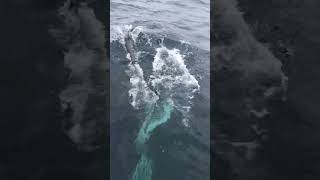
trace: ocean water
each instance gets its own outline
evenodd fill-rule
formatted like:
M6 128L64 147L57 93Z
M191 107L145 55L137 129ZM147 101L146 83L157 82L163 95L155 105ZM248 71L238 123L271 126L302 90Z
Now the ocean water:
M185 41L190 43L193 45L205 50L209 50L210 46L210 0L111 0L110 13L110 17L111 25L121 25L130 24L138 26L144 26L145 30L160 35L167 36L173 39Z
M210 54L209 50L210 42L209 31L210 7L209 0L191 0L181 1L164 0L160 1L144 0L111 0L110 68L111 88L110 112L111 120L110 126L111 160L111 180L205 180L210 178L210 94L210 81L209 77L210 71Z

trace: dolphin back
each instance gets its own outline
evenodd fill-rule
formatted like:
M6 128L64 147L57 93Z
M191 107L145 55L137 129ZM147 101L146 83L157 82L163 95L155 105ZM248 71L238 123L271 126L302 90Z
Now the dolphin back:
M129 53L131 60L131 62L136 62L135 44L135 43L132 37L131 32L130 30L126 35L125 38L125 46L127 53Z

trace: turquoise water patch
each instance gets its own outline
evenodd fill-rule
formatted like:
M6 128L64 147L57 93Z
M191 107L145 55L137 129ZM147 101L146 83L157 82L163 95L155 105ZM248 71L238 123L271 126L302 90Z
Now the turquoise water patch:
M139 161L133 174L133 180L151 180L152 176L152 161L150 157L148 157L148 151L147 144L146 144L150 137L152 133L156 128L162 124L167 122L170 119L173 108L171 101L166 100L165 102L158 104L156 104L149 108L146 109L150 110L146 112L147 117L146 118L143 122L142 126L139 131L138 135L135 142L136 143L137 151L140 155L141 156Z

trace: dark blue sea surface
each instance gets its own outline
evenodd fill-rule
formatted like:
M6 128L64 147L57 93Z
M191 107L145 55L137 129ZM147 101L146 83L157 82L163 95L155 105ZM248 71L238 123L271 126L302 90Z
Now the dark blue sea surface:
M111 7L110 76L111 80L110 92L111 97L110 108L111 121L110 126L111 154L111 180L209 180L210 164L210 81L209 76L210 72L209 31L209 1L196 0L176 1L164 0L160 1L135 0L137 1L111 0ZM134 50L128 49L128 42L126 37L130 37L132 46Z

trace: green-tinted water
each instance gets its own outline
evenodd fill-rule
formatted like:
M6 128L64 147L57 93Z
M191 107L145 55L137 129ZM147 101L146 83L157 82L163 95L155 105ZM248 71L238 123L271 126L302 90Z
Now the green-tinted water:
M166 101L159 104L155 104L151 106L153 107L147 107L146 115L146 119L143 122L142 126L139 131L138 135L135 142L136 144L137 153L141 156L139 161L137 165L132 179L135 180L151 180L152 176L152 158L148 153L148 149L147 144L146 144L155 128L156 128L162 124L167 122L170 118L173 110L172 102L168 100L164 100Z

